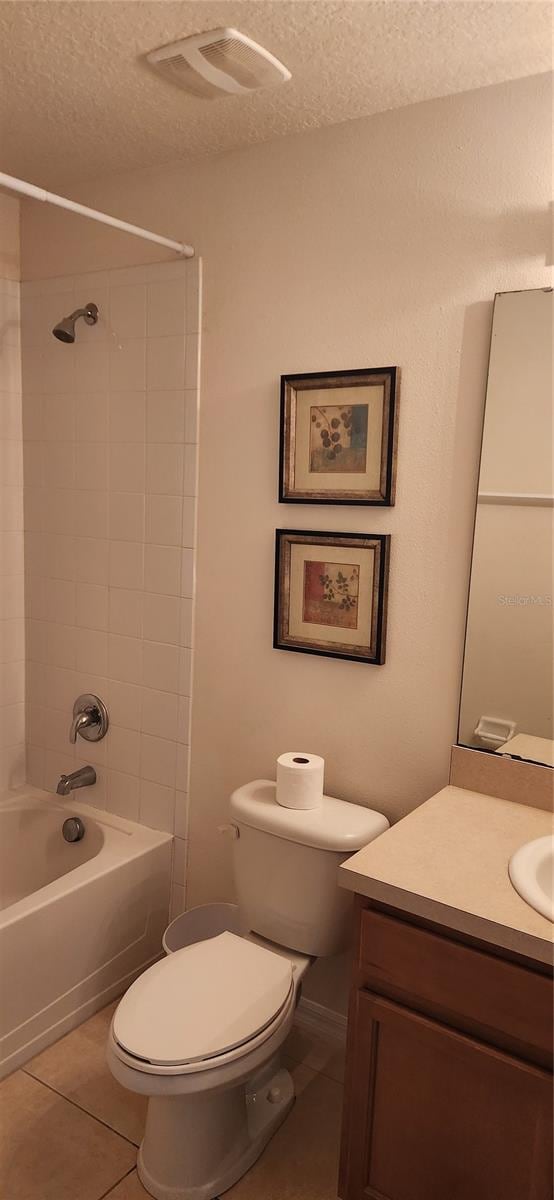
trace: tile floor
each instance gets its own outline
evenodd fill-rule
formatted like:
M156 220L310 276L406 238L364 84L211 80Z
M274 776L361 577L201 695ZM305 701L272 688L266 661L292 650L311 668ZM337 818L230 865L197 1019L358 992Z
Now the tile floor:
M141 1139L147 1101L122 1089L112 1077L105 1062L104 1048L114 1005L110 1005L0 1083L0 1198L7 1200L149 1200L135 1170L137 1147ZM225 1194L225 1200L336 1200L344 1054L340 1045L326 1046L300 1028L294 1028L285 1044L285 1062L295 1079L297 1101L292 1111L251 1171Z

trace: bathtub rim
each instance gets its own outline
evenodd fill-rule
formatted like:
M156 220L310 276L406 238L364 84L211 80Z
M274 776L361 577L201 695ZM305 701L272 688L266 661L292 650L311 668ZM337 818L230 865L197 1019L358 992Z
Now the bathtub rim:
M86 862L79 864L54 880L10 905L0 911L0 931L28 914L88 884L93 880L116 870L121 863L140 857L156 847L173 842L173 834L156 830L69 797L60 797L54 793L27 785L23 785L17 789L13 789L0 799L0 813L27 800L34 804L47 804L50 809L68 815L79 815L85 821L94 821L100 826L104 835L104 842L97 854Z

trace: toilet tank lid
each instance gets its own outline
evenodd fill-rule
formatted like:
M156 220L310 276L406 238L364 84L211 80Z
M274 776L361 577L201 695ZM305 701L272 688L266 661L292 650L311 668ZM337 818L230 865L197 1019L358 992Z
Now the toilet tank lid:
M276 782L258 779L244 785L233 792L230 801L231 816L236 822L306 846L341 853L352 853L366 845L389 827L387 818L374 810L365 807L328 796L323 796L322 805L318 809L300 810L286 808L276 803Z

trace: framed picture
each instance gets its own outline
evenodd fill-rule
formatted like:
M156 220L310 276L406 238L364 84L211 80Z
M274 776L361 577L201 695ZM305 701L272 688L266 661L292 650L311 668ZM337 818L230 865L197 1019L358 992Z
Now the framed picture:
M386 617L390 535L305 531L277 529L276 536L274 648L380 664L385 662Z
M281 377L280 477L279 498L281 502L298 503L394 506L398 407L397 367L386 367L350 371L286 375Z

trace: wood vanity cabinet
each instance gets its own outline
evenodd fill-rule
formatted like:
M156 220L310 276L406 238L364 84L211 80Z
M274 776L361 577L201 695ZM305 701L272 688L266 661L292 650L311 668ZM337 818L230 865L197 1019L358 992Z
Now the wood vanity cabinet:
M552 1048L553 988L547 967L528 966L454 933L357 897L357 936L349 1019L339 1195L343 1200L552 1200Z

